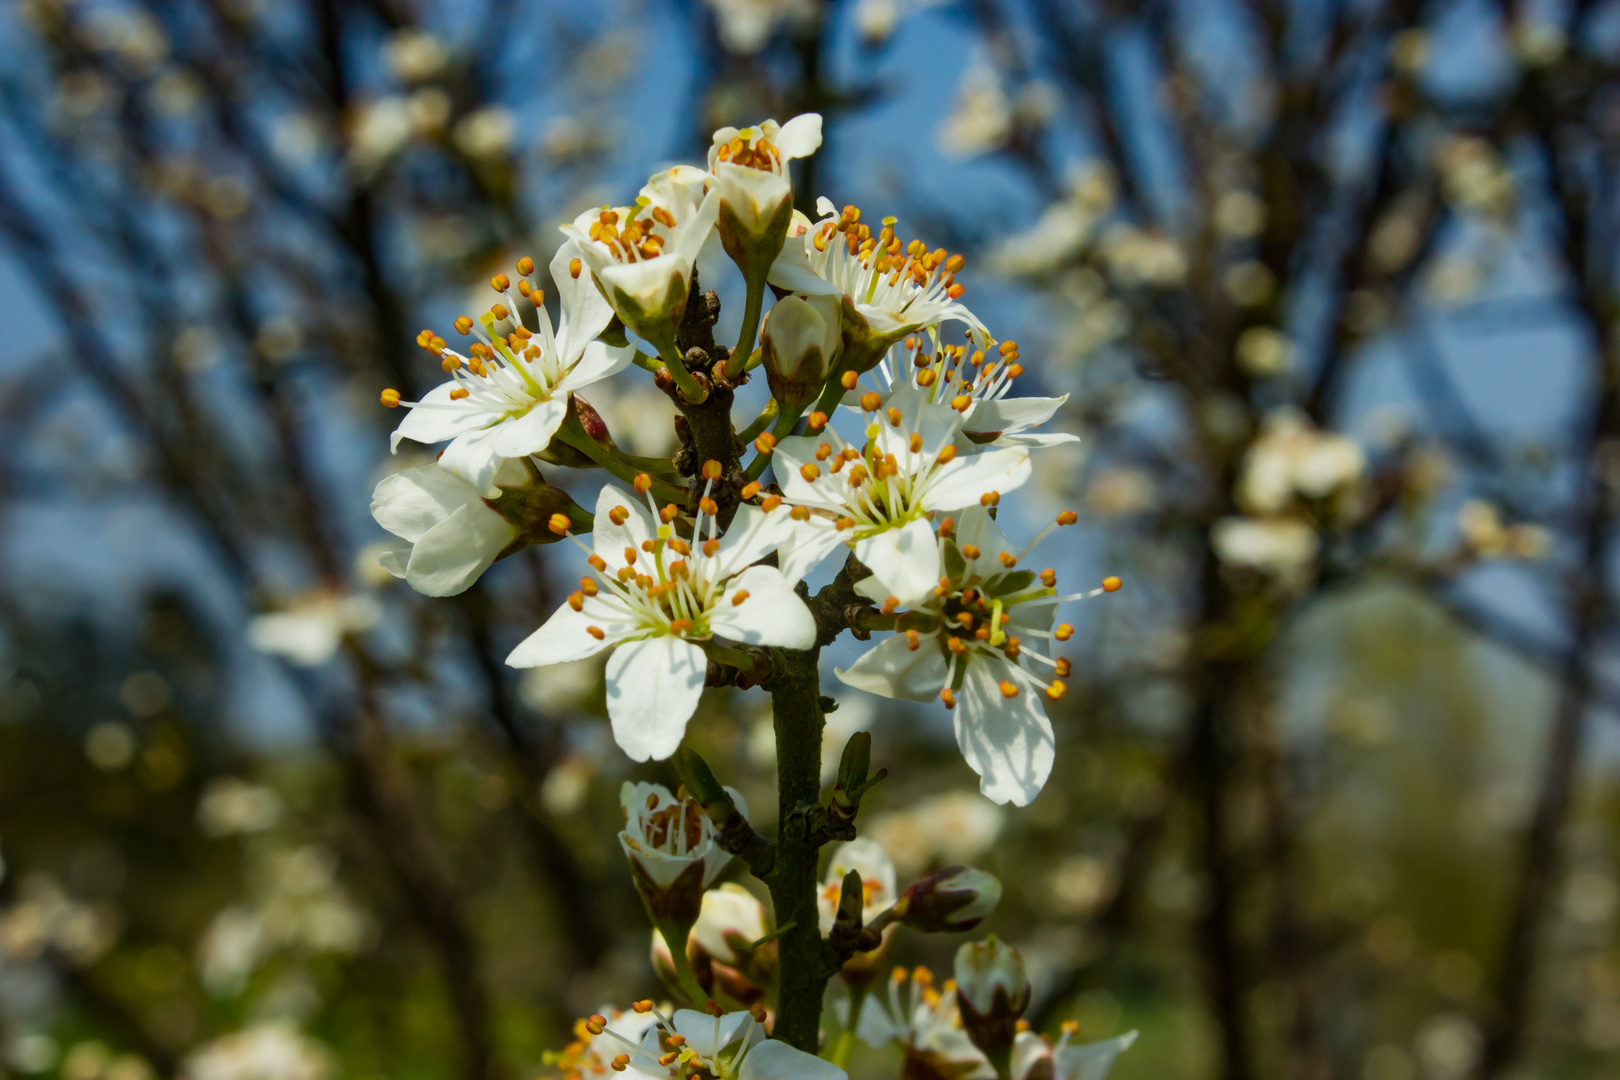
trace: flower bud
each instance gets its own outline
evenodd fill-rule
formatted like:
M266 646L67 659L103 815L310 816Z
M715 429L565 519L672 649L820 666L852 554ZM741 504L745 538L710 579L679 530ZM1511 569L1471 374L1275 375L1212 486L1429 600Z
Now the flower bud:
M553 517L560 514L569 521L568 532L587 532L593 528L593 516L561 489L537 481L526 486L498 487L498 496L484 500L516 529L518 538L522 543L543 544L557 542L563 537L549 526Z
M761 336L763 360L772 394L785 408L801 408L816 400L841 350L840 312L841 302L839 297L803 297L792 295L777 301L766 317Z
M713 176L718 203L717 226L724 249L751 284L761 288L774 260L782 249L793 214L793 188L787 162L813 153L821 142L821 116L806 113L780 126L773 119L743 130L727 127L716 130L709 154L709 172Z
M627 825L618 836L630 863L634 880L655 926L679 927L682 946L687 932L699 917L703 895L732 857L716 844L714 824L694 799L677 797L660 785L625 783L620 792ZM746 807L739 793L730 792L740 811L746 814Z
M903 924L925 932L957 932L970 930L995 909L1001 896L1002 888L997 878L983 871L963 866L952 866L915 883L907 891L902 901L905 911Z
M1031 989L1020 953L991 935L982 942L968 942L959 949L955 959L958 1004L964 1027L970 1038L997 1068L998 1074L1003 1075L1015 1041L1017 1022L1030 1003Z

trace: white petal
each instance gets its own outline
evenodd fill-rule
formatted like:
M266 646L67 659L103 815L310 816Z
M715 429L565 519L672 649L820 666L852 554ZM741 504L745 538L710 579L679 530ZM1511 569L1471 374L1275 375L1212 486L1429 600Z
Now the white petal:
M406 579L413 589L427 596L446 596L458 594L471 586L515 537L516 529L500 515L482 502L461 507L418 539L414 545L406 569Z
M488 440L493 428L463 434L453 439L437 459L439 465L461 477L477 491L489 493L494 479L506 460L491 448Z
M785 580L795 585L835 551L846 547L843 534L837 531L833 522L825 518L813 516L806 522L793 522L789 538L780 545L777 551L779 568ZM780 508L777 513L785 512Z
M434 387L422 399L422 407L412 407L392 434L390 445L395 452L401 439L406 438L425 444L434 444L494 423L499 419L499 414L486 411L474 406L462 404L451 399L448 395L460 385L453 380Z
M677 256L684 261L689 275L691 265L703 248L709 234L713 231L719 210L719 193L717 189L710 189L694 213L681 221L674 251ZM670 171L672 176L689 176L685 183L692 184L707 178L707 174L693 168L678 166Z
M576 391L622 371L630 365L636 353L636 347L632 344L620 347L609 346L599 341L591 341L584 346L578 362L558 383L557 391Z
M959 549L968 546L976 547L981 553L978 559L968 564L982 576L1002 573L999 567L999 556L1004 552L1017 556L1019 548L1012 543L986 509L976 504L963 509L957 517L957 522L954 534Z
M698 858L677 856L654 848L641 846L621 832L619 836L621 845L627 856L639 864L653 882L660 887L666 888L672 884L690 867L700 861Z
M1038 397L1012 397L983 401L976 404L967 416L964 425L966 429L978 432L1015 433L1037 426L1048 421L1066 401L1068 394L1058 398Z
M782 506L768 513L747 503L739 506L730 526L721 541L722 545L716 556L715 571L720 577L729 577L758 561L791 539L794 534L793 523L788 507Z
M1023 485L1031 475L1028 451L1022 448L1014 447L973 454L961 454L931 475L922 502L923 509L947 511L956 510L978 503L982 496L991 492L1005 493Z
M491 452L507 459L513 459L540 452L546 449L567 414L566 394L548 400L538 401L521 417L503 420L485 435L485 443Z
M996 447L1021 447L1029 449L1040 449L1082 441L1078 435L1059 432L1040 432L1025 431L1003 434L990 444Z
M840 478L831 474L825 466L815 460L815 454L822 440L805 436L790 436L782 440L773 451L772 459L773 469L784 496L791 503L816 507L842 513L845 505L843 498L846 483ZM814 464L822 476L815 482L805 481L801 469L807 464Z
M1132 1046L1139 1034L1133 1031L1124 1035L1111 1039L1078 1046L1068 1046L1057 1055L1057 1074L1060 1080L1105 1080L1117 1057Z
M781 127L776 140L776 145L784 159L795 159L805 157L813 153L820 147L822 140L822 116L817 113L805 113L793 118Z
M402 579L406 577L408 563L412 549L411 543L404 543L378 552L378 561L384 570L396 578Z
M550 619L515 648L505 660L509 666L522 668L543 666L588 658L613 645L630 631L628 610L617 599L600 596L585 599L582 611L576 612L566 603L560 606ZM604 631L604 638L599 640L586 629L594 624Z
M931 638L923 638L916 650L911 650L905 634L895 634L863 653L848 669L835 669L835 675L847 685L886 697L927 702L937 699L942 688L948 685L949 667L936 642Z
M572 261L577 258L586 266L591 265L578 241L570 239L560 247L551 262L549 269L560 300L559 341L562 364L570 363L611 321L612 309L596 285L593 275L582 271L576 279L570 271Z
M685 728L699 701L706 672L706 660L700 647L666 633L654 637L625 643L615 650L607 666L607 705L615 740L634 761L665 760L679 747Z
M938 544L929 523L920 518L907 523L903 528L889 528L856 542L854 546L855 555L904 607L914 604L937 586L941 574Z
M750 1017L746 1012L733 1012L717 1017L696 1010L682 1009L675 1012L671 1019L676 1032L684 1037L687 1045L704 1058L711 1059L721 1050L731 1046L745 1030L750 1043L756 1043L763 1034L756 1025L749 1025Z
M402 470L381 480L374 490L371 511L378 523L393 534L413 542L460 507L478 501L480 495L466 481L436 464Z
M1045 714L1038 691L1015 676L1013 665L1001 658L980 653L970 659L953 719L958 745L968 764L981 776L981 792L994 802L1026 806L1040 791L1050 773L1055 755L1053 730ZM1020 688L1018 694L1009 700L998 689L1001 680L1011 681Z
M648 510L620 489L612 485L606 485L600 490L594 513L595 521L592 541L594 553L606 561L613 570L625 564L623 555L625 548L633 548L640 553L642 543L654 537L655 529ZM623 526L615 525L610 517L616 508L623 508L628 515Z
M897 1040L909 1035L909 1028L899 1025L890 1017L885 1007L879 1004L879 995L871 995L866 997L863 1003L856 1033L862 1040L875 1049L882 1049L891 1039Z
M737 1080L847 1080L847 1075L843 1069L832 1063L816 1056L799 1050L779 1040L770 1039L756 1045L744 1059Z
M767 279L770 284L794 292L809 295L841 295L841 289L824 279L812 267L805 247L810 238L808 233L804 238L789 238L773 263Z
M598 273L604 287L611 292L615 289L622 292L650 313L663 307L674 282L687 277L691 271L691 263L682 260L673 252L667 252L655 258L631 264L610 264Z
M808 649L815 644L816 630L814 619L806 605L777 568L757 565L748 568L729 582L725 592L709 614L709 626L714 633L741 643L796 649ZM734 597L745 590L749 596L740 604L733 604Z

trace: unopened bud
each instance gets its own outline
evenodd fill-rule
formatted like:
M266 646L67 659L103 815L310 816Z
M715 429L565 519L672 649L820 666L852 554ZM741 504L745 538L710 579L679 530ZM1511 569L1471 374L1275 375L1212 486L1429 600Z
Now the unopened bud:
M964 1029L974 1043L1001 1072L1010 1055L1017 1033L1017 1022L1030 1003L1031 989L1020 953L992 935L983 941L966 943L958 950L955 960L958 1005Z
M836 297L803 297L791 295L778 300L767 315L762 333L763 362L772 394L785 408L802 408L818 398L841 349L841 300Z
M903 901L906 913L902 921L906 925L925 932L957 932L970 930L993 911L999 902L1002 890L999 880L989 873L965 866L954 866L938 872L912 885L907 891Z

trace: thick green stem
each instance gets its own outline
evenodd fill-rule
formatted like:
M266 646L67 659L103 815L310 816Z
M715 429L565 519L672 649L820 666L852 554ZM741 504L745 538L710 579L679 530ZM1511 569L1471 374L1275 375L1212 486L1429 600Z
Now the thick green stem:
M591 438L574 415L569 414L555 436L565 444L578 450L595 464L619 479L631 483L645 470L626 460L615 451ZM672 501L684 501L686 493L683 488L678 488L656 477L652 477L653 491L657 498Z
M753 350L760 322L766 282L762 279L748 281L746 303L742 327L737 343L726 363L725 373L729 379L735 379L743 373Z
M832 970L821 933L817 899L819 842L812 834L811 821L820 799L821 744L824 724L818 672L819 647L808 650L773 650L773 673L766 687L771 692L777 748L780 826L775 863L768 883L778 926L789 927L779 938L780 972L778 1012L774 1036L812 1054L818 1050L820 1017L826 984Z

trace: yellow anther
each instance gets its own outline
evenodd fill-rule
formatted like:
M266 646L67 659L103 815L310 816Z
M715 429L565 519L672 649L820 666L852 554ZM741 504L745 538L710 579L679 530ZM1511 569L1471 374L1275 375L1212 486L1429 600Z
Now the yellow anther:
M1066 692L1066 685L1061 679L1054 679L1045 692L1047 697L1052 701L1056 701L1062 698Z
M1059 641L1066 641L1070 639L1075 631L1071 624L1060 624L1055 628L1054 637Z
M731 602L733 606L739 606L749 598L750 594L748 590L739 590L733 594Z
M1118 591L1122 588L1123 582L1118 576L1109 576L1104 579L1102 585L1104 591L1110 593Z
M953 692L948 688L941 689L940 698L947 710L953 710L956 705L956 698Z
M942 448L937 457L937 463L942 465L948 463L953 460L957 453L956 445L952 444L948 444Z
M882 396L875 392L868 392L861 397L860 404L863 411L870 412L875 412L881 407L882 401Z
M964 557L970 560L976 560L981 556L982 552L976 545L970 544L963 544L961 550Z
M720 462L716 460L711 459L704 462L701 472L701 475L706 479L712 480L719 479L722 474L722 466Z
M991 491L981 496L980 501L981 506L988 508L999 504L999 492Z
M782 505L783 499L779 496L773 494L765 498L760 505L763 512L770 513Z
M401 396L397 390L389 388L382 391L380 397L381 404L390 408L396 408L400 406L401 402Z
M578 280L582 270L582 261L578 258L573 258L569 265L569 271L571 278Z
M640 473L634 479L633 486L637 492L643 494L647 493L650 489L652 481L650 475L646 473Z
M858 374L852 371L843 373L840 377L840 385L846 390L850 390L854 389L858 382Z
M615 506L609 512L610 521L617 526L623 526L627 520L629 515L629 509L623 506Z
M891 407L885 412L892 427L899 427L903 418L900 410L896 407Z
M917 652L920 647L920 633L915 629L907 629L906 634L907 642L909 651Z
M1018 695L1019 689L1017 685L1010 681L1006 680L1002 680L999 684L999 688L1003 697L1010 699Z
M605 639L605 632L600 627L593 625L588 625L586 629L588 634L597 640L600 641Z
M814 463L806 463L799 470L801 477L807 482L813 482L819 478L820 474L820 468Z
M1039 576L1042 584L1049 588L1054 587L1056 583L1056 571L1050 567L1041 571Z
M1077 514L1073 511L1064 511L1057 516L1056 523L1060 526L1066 526L1075 524L1078 520Z
M763 455L767 455L771 453L777 443L775 438L770 432L765 432L758 436L754 441L754 446L757 452Z
M510 280L506 274L498 274L491 278L491 287L498 293L504 293L510 288L511 284Z
M744 500L751 500L762 490L763 486L759 481L752 481L743 487L740 493L740 497Z
M1003 566L1009 569L1013 568L1017 562L1017 558L1010 552L1002 551L998 557L999 560Z
M828 416L824 412L816 411L811 413L807 419L807 425L809 430L814 431L820 431L825 427L828 421Z

